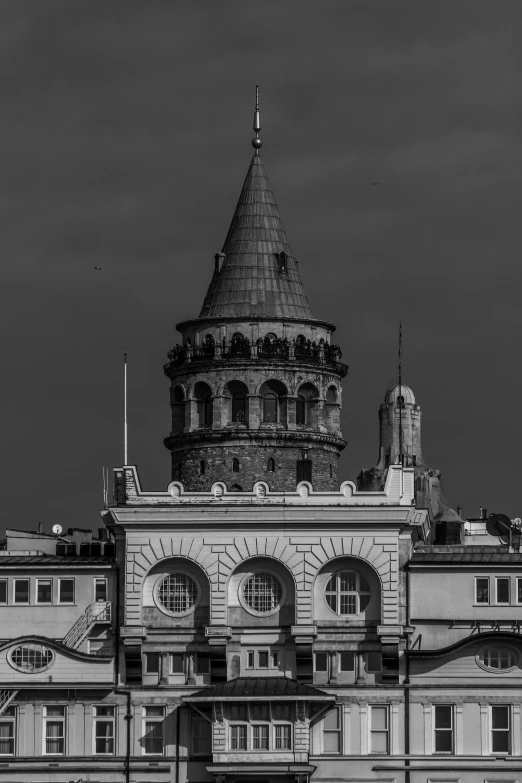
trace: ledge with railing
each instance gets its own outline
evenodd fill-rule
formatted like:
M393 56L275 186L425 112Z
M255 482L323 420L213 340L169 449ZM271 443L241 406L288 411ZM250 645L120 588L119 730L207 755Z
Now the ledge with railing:
M217 342L212 338L207 337L201 345L193 346L189 338L183 346L177 344L168 354L169 364L165 365L165 370L192 362L207 362L217 360L260 360L311 363L333 367L342 375L346 375L348 367L339 361L343 355L339 346L326 343L322 338L317 344L316 341L295 339L289 340L285 338L262 339L252 342L246 337L239 336L227 341L224 337L222 342Z

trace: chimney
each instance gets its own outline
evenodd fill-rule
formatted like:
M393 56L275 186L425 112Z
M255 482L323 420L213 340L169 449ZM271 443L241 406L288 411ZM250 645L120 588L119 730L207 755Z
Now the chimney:
M39 522L38 531L40 534L43 533L43 522L41 521Z
M483 507L480 507L480 518L481 520L485 520L487 519L487 515L488 509Z
M457 513L461 518L462 514L462 507L458 505L457 506L456 511L457 509Z

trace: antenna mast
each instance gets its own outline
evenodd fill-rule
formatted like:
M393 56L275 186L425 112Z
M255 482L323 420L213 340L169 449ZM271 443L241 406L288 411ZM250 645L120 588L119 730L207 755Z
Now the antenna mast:
M127 353L125 350L124 355L124 463L123 463L125 467L127 465L128 453L127 422Z
M398 368L399 402L399 463L402 467L404 465L403 444L402 415L402 407L403 403L402 396L402 323L400 321L399 332Z

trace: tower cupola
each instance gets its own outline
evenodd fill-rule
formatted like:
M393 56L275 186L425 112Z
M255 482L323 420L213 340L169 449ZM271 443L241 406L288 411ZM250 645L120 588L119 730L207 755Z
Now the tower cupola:
M229 489L250 490L256 481L265 480L274 491L293 490L299 480L309 480L316 489L332 489L338 486L338 456L346 444L340 433L341 382L348 369L341 361L341 350L330 341L336 327L331 323L314 319L299 274L298 262L291 249L260 154L259 104L256 95L254 152L222 250L215 255L213 275L199 317L177 325L182 341L171 350L165 371L171 382L172 430L165 443L172 455L172 476L191 490L206 490L218 479L226 482Z

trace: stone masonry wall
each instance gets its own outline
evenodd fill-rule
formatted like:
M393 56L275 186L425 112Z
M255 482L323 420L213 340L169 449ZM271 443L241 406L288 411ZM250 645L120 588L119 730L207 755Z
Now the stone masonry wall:
M208 491L214 482L223 481L230 491L235 484L239 486L245 491L251 491L255 482L266 481L272 491L287 491L295 489L297 482L297 461L302 459L304 450L309 445L305 442L288 443L284 446L275 446L268 442L266 445L253 443L245 444L229 441L225 450L222 445L213 446L201 444L201 447L172 452L172 473L174 480L180 480L187 491ZM337 449L323 446L319 448L307 449L307 457L312 463L312 485L314 489L324 491L339 489L338 469L339 453ZM275 470L270 472L267 468L269 458L275 461ZM233 472L233 461L236 457L239 461L239 472ZM201 461L205 462L204 473L201 473Z

